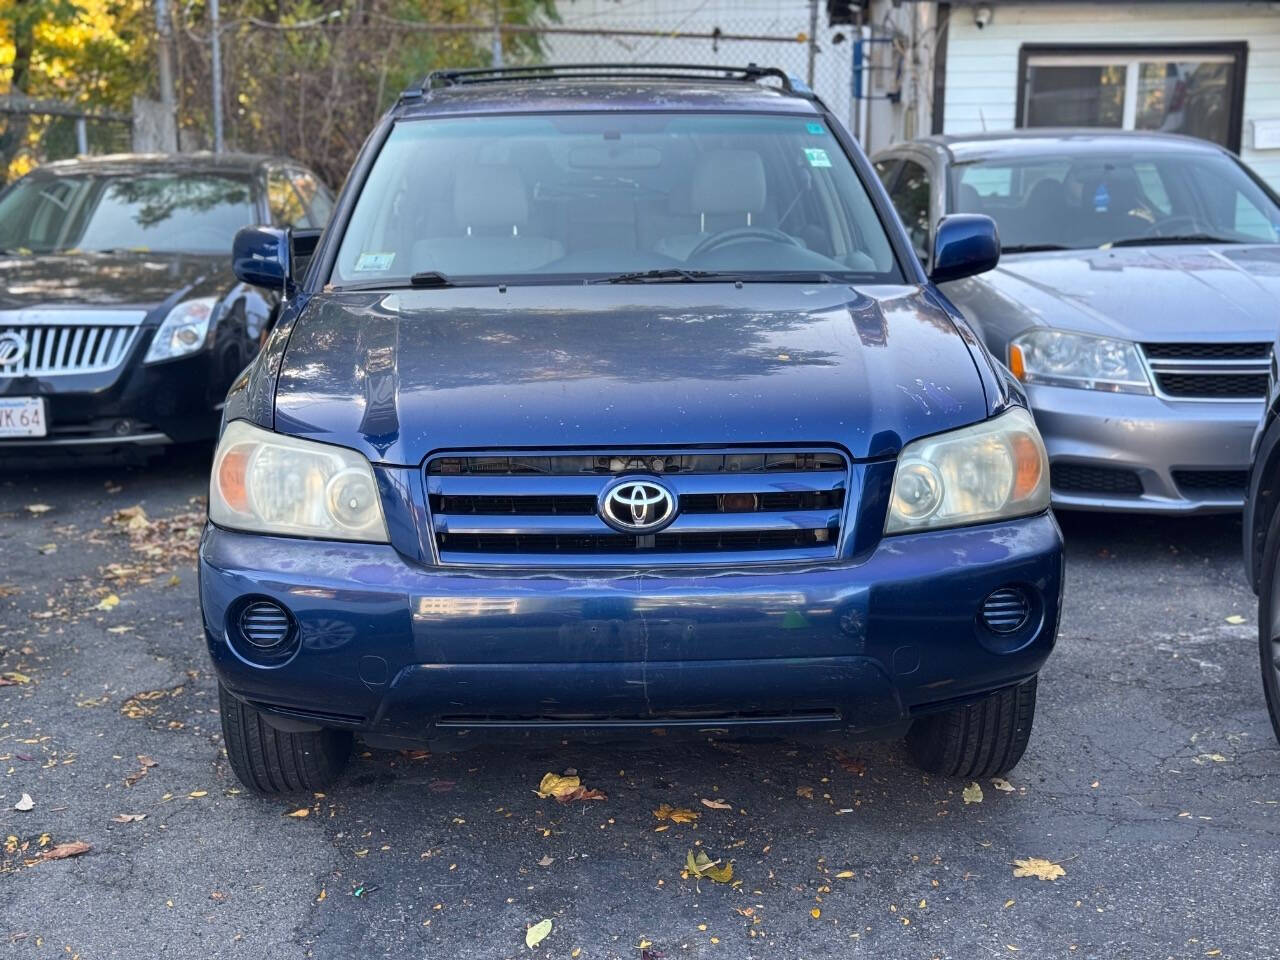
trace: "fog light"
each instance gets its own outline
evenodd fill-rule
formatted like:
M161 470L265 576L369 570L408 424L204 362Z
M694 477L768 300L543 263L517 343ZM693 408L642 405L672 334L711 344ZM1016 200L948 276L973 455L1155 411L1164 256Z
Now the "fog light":
M287 611L276 604L268 601L256 601L248 605L241 613L239 620L241 634L247 642L260 651L266 652L273 651L285 644L292 631L291 619Z
M1031 614L1031 603L1025 591L1017 587L1005 587L992 592L983 603L980 613L980 619L987 628L996 634L1005 635L1015 633L1027 624Z

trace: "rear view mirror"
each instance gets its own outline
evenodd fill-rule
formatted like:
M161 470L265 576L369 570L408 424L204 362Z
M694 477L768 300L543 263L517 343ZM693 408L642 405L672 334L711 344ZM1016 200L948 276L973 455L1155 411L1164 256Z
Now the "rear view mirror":
M940 220L934 239L930 280L938 284L983 273L994 268L999 263L1000 243L995 222L988 216L976 214L953 214Z
M250 285L278 290L284 289L291 280L291 257L289 235L285 229L267 226L250 226L239 229L233 241L233 270L237 278Z

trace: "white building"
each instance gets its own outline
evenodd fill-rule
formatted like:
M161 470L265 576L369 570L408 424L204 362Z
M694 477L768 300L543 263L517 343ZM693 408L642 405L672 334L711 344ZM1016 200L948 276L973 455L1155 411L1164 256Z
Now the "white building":
M1042 126L1086 126L1174 131L1204 137L1236 150L1263 178L1280 187L1280 2L1106 2L1038 0L983 0L971 3L893 3L889 0L873 0L871 20L902 41L904 71L917 74L899 103L873 100L871 148L931 132L954 133ZM877 85L872 96L887 92Z

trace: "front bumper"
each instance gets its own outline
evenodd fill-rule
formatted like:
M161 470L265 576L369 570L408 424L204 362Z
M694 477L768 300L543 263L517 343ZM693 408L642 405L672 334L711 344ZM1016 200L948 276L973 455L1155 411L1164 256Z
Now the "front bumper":
M1250 444L1264 407L1263 401L1170 401L1154 396L1119 394L1030 384L1027 388L1028 400L1047 448L1054 477L1053 504L1060 509L1191 514L1238 511L1242 506L1251 458ZM1117 478L1135 479L1141 490L1115 489L1119 484L1106 481L1105 475L1091 473L1097 467ZM1064 467L1079 467L1070 486L1063 488ZM1087 481L1091 475L1101 478L1093 489Z
M1034 676L1054 644L1061 598L1063 544L1051 514L1009 522L887 538L862 562L619 570L544 570L418 566L389 546L310 541L242 534L209 527L202 542L199 571L204 629L217 674L231 692L283 722L350 728L381 739L415 741L476 728L722 727L807 724L871 731L899 730L914 717ZM253 599L270 599L291 612L298 649L281 665L255 665L238 633L239 612ZM979 607L992 590L1016 584L1031 597L1032 617L1013 635L999 637L978 622Z
M219 419L218 405L225 394L225 377L215 374L213 355L207 351L184 358L152 365L141 364L141 356L146 337L120 368L102 373L0 378L0 397L43 397L48 431L45 437L0 438L0 455L11 450L28 456L67 450L110 450L161 446L177 442L192 442L211 439L216 435Z

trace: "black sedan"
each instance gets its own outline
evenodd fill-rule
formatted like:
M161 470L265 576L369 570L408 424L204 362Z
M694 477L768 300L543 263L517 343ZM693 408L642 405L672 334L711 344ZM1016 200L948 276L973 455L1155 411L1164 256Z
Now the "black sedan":
M230 251L235 231L249 224L270 223L294 229L300 244L310 244L328 218L333 197L314 174L289 160L255 156L197 154L168 156L110 156L52 163L29 174L0 192L0 454L37 454L62 449L134 450L207 439L216 433L222 401L232 380L254 358L275 317L279 299L271 292L239 283L231 272Z

